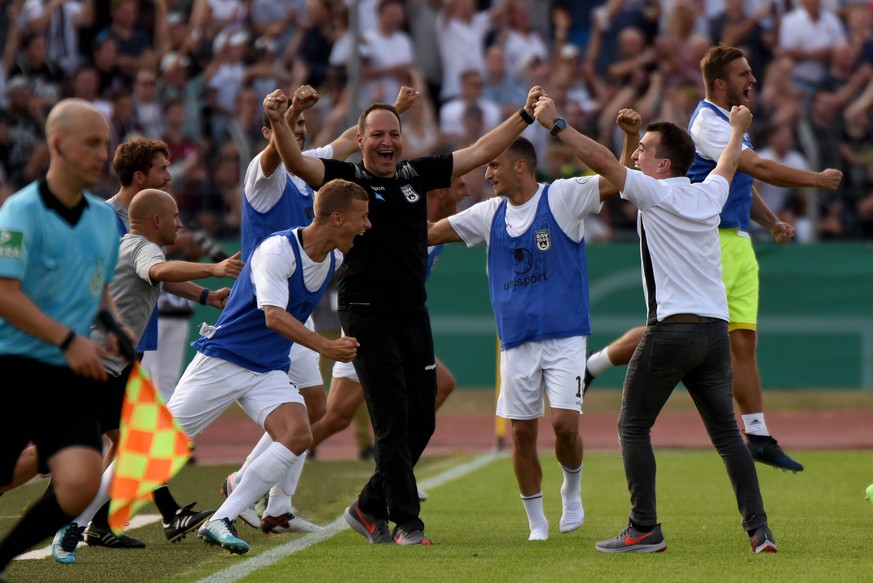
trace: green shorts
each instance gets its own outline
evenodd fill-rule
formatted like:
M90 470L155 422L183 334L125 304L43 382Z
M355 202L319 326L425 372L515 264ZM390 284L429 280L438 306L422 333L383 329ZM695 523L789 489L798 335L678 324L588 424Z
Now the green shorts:
M747 234L741 234L738 228L719 229L722 259L722 276L726 291L730 322L729 331L737 329L756 330L759 295L759 268L751 240Z

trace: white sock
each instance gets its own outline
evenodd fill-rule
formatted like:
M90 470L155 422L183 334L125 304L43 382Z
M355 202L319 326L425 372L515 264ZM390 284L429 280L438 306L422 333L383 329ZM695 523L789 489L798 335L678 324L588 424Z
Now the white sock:
M245 508L253 505L257 499L265 493L285 475L299 458L282 444L274 441L266 450L251 463L240 482L212 517L211 520L226 518L234 521Z
M615 366L613 362L608 357L608 346L600 350L591 354L588 359L586 365L588 372L595 378L610 368Z
M72 521L81 526L86 526L93 518L97 512L110 498L109 493L109 489L114 473L116 463L114 460L106 469L102 475L100 486L97 494L90 504L85 508L81 514Z
M231 488L236 488L240 482L245 471L257 457L261 455L269 446L273 442L269 434L265 432L246 459L242 467L238 471L233 474Z
M270 490L266 513L268 516L277 517L292 512L292 498L294 494L305 464L306 452L304 451L283 478L274 486Z
M581 485L582 463L576 470L570 470L563 466L561 466L564 476L564 480L561 488L562 504L562 514L560 524L560 532L565 533L570 532L580 527L584 521L584 511L581 500Z
M521 496L525 511L528 517L530 532L529 540L548 540L548 521L544 515L542 499L542 492L529 496Z
M748 435L770 436L765 421L763 412L747 414L742 414L745 432Z

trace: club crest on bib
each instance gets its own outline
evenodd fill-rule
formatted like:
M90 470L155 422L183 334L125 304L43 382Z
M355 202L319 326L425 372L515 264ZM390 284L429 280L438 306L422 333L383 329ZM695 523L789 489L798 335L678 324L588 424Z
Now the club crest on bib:
M420 196L409 183L401 186L401 192L410 203L416 203L420 198Z
M551 246L550 232L547 228L542 230L537 230L534 234L537 247L540 251L544 252L549 250Z

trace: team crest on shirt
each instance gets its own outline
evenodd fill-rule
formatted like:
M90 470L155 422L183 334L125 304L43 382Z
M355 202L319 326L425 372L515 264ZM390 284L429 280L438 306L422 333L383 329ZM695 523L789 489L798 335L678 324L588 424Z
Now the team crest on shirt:
M413 203L417 202L420 198L420 196L414 189L410 184L406 184L401 187L401 191L408 201L408 202Z
M550 232L547 228L542 230L537 230L534 234L537 247L540 251L544 252L549 250L551 246Z

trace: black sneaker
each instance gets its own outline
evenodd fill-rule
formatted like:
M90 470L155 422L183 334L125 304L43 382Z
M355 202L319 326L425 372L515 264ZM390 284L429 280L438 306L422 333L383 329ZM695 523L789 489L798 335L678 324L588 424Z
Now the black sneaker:
M774 553L777 552L777 548L775 538L770 530L767 526L762 526L754 530L750 535L750 544L751 548L755 553L770 552Z
M752 456L755 461L764 464L787 471L798 472L804 470L804 466L786 455L775 439L770 436L751 435L747 434L747 446Z
M379 519L362 511L359 507L358 502L354 501L344 512L344 518L351 528L363 536L372 544L392 543L394 542L388 525L388 521L384 519Z
M595 547L598 551L615 553L628 552L642 553L661 552L665 551L667 547L661 528L660 524L656 525L651 531L645 532L637 529L630 524L614 538L597 542Z
M120 549L139 549L147 547L144 542L124 534L117 536L109 529L93 525L93 523L90 523L84 532L84 540L89 547L104 547Z
M196 501L183 507L179 508L170 523L162 523L165 536L171 543L177 542L185 537L190 532L196 529L210 517L216 510L200 511L200 512L192 510L196 503Z

